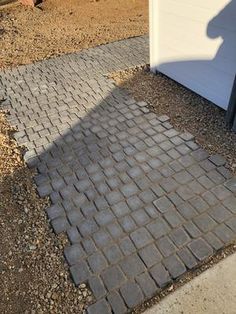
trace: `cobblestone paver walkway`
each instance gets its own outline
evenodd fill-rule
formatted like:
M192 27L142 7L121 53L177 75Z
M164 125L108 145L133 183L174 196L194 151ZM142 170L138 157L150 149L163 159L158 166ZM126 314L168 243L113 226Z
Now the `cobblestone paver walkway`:
M145 36L121 41L87 50L77 54L72 54L1 72L1 83L5 96L9 99L10 117L11 122L17 125L19 130L15 135L19 143L24 144L29 148L25 158L29 166L38 168L38 174L35 179L40 196L51 196L52 206L46 210L56 233L67 232L71 245L65 248L65 257L70 266L71 275L76 284L88 283L97 301L87 309L89 313L125 313L156 293L168 284L236 238L236 181L225 167L225 160L219 156L211 156L197 145L190 134L177 132L169 122L167 116L158 117L149 111L145 102L135 102L127 92L116 87L113 81L103 74L148 62L148 41Z

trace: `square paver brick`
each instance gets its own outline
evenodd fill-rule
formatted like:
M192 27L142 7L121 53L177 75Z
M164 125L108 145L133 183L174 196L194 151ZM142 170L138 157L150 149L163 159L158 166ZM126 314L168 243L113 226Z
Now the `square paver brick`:
M86 282L89 278L91 275L91 273L86 262L85 261L81 261L81 262L70 267L70 271L73 279L76 285L80 285L82 283Z
M123 202L120 202L112 206L112 210L117 217L121 217L126 215L130 213L131 212L126 202L125 201L121 201Z
M157 247L161 253L164 257L167 257L172 254L176 251L176 248L172 241L166 236L161 238L156 242Z
M110 306L106 300L104 299L102 299L89 306L87 310L88 314L102 314L100 313L107 314L112 314L112 312Z
M224 205L219 204L211 208L208 212L209 214L216 222L221 223L228 219L232 216L232 213L223 206Z
M104 247L113 241L112 240L112 239L109 233L106 231L102 229L100 229L95 233L93 234L93 238L95 242L98 247Z
M139 249L149 244L153 241L153 239L149 232L143 227L136 230L130 234L130 237L134 243L137 248Z
M150 218L146 212L145 209L141 209L134 211L132 214L132 216L138 226L142 226L146 224L150 221Z
M207 232L213 229L217 224L215 220L210 217L207 213L205 213L201 215L194 218L193 220L194 222L201 231L202 229L202 232Z
M154 201L153 203L155 206L160 212L160 213L164 213L170 209L173 209L173 205L169 199L165 196L162 197Z
M89 278L88 284L94 296L97 300L103 298L101 297L105 297L106 293L107 293L103 283L100 277L95 276L91 276L93 277Z
M125 256L126 254L126 256L131 254L135 252L136 250L136 249L133 243L128 236L124 237L120 242L120 244L119 244L122 251Z
M112 266L110 267L105 269L101 275L102 278L105 285L108 290L109 291L113 291L111 290L118 289L126 280L126 279L123 273L118 266Z
M102 252L95 252L95 253L88 257L88 262L93 272L96 273L100 274L108 265L108 264L105 258L101 253Z
M147 228L152 235L153 235L155 239L157 239L167 234L170 230L170 228L166 222L165 222L163 218L157 218L156 220L147 225Z
M202 238L198 238L198 239L193 240L188 246L190 250L197 259L201 261L205 260L207 258L213 254L213 250L211 246L204 240Z
M112 238L117 239L121 238L124 234L124 232L118 223L114 221L114 222L106 226L107 228L107 229L112 237Z
M117 245L115 244L109 247L107 247L104 249L104 253L106 257L109 262L109 263L114 264L116 264L123 256L122 252L121 251Z
M118 292L115 291L108 294L107 298L109 303L111 306L114 313L115 314L125 314L127 312L127 308L122 298Z
M189 236L188 235L185 230L181 227L182 228L175 229L171 231L170 235L169 235L171 239L176 246L180 248L181 247L187 244L190 240Z
M162 256L154 244L150 244L139 251L139 254L146 266L149 268L160 262L162 260Z
M183 217L180 215L176 209L172 209L174 210L170 210L163 215L165 219L169 224L172 228L175 228L182 224L184 221Z
M224 224L221 224L217 226L213 231L215 234L223 243L228 244L234 240L235 240L235 234L229 227Z
M140 288L135 282L129 281L123 285L120 289L121 294L126 304L129 308L133 308L138 305L141 304L144 299L143 293L142 292Z
M64 253L67 261L70 266L71 266L77 263L82 259L85 257L85 253L83 249L79 243L68 246L64 249Z
M134 221L131 216L126 216L119 218L119 222L124 231L128 233L131 232L137 228L137 227Z
M165 268L161 263L159 263L151 268L150 273L153 278L157 284L160 288L164 288L166 286L171 282L171 278L168 272Z
M186 272L186 268L183 262L175 255L171 255L163 260L163 263L166 268L173 279L175 279L177 278Z
M117 191L113 191L109 193L105 196L107 200L110 205L113 205L123 200L123 197L121 193Z
M151 298L158 290L156 285L154 281L148 273L142 273L144 274L140 274L136 279L137 282L146 297Z
M127 183L129 184L122 185L120 189L123 195L127 198L128 198L138 193L139 191L139 190L136 184L132 183Z
M98 225L103 226L104 226L112 222L115 218L115 217L113 213L110 209L106 209L102 211L101 211L95 215L95 219L98 224Z
M120 266L123 271L126 275L128 278L134 277L141 273L145 271L146 268L141 259L137 254L133 254L133 255L128 256L119 263Z
M185 247L177 251L177 254L182 261L188 269L192 269L197 266L197 260L189 250Z

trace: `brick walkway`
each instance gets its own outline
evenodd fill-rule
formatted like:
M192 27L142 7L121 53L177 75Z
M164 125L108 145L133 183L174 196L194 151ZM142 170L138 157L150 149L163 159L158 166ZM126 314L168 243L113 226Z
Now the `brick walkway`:
M148 109L146 103L134 101L128 93L116 87L113 81L103 75L109 72L148 62L148 42L146 36L121 41L87 50L77 54L72 54L1 72L1 84L5 95L9 99L6 103L11 112L10 121L18 126L19 131L14 135L20 144L25 144L28 148L25 158L30 167L37 167L39 173L35 178L39 193L42 197L50 195L53 205L46 210L56 233L67 232L71 245L65 248L65 256L70 266L72 277L77 285L87 281L97 301L88 309L88 313L125 313L156 293L163 287L236 238L236 181L224 166L225 160L219 156L210 156L196 144L190 134L176 131L165 116L158 117Z

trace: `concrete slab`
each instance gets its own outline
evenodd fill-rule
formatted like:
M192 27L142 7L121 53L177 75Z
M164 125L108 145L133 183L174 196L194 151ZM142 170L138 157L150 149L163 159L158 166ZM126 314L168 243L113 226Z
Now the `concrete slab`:
M190 314L214 314L218 313L223 314L236 314L236 308L236 254L233 254L217 264L212 268L203 273L162 300L161 302L145 312L145 314Z

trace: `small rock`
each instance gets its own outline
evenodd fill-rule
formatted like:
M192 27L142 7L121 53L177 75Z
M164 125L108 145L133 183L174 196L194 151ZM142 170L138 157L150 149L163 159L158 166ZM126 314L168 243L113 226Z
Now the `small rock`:
M36 246L34 245L29 245L29 249L32 251L36 249Z

